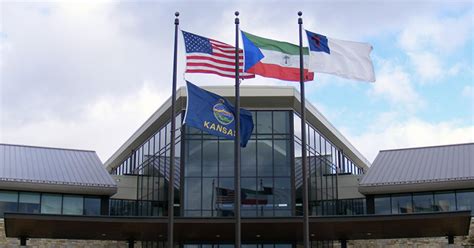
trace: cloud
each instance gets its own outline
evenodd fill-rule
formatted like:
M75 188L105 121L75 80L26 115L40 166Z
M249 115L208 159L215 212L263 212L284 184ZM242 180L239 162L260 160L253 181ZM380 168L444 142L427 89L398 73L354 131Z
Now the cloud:
M404 51L414 53L425 52L435 56L442 56L447 51L451 52L462 46L470 36L469 27L472 14L467 13L460 18L455 15L447 15L449 21L432 14L446 10L450 13L460 13L472 5L469 1L446 4L439 2L383 2L376 4L372 2L348 1L332 3L279 1L278 8L269 8L275 1L255 3L248 1L221 2L216 0L206 4L200 1L149 1L110 3L92 1L85 4L81 2L58 1L50 3L20 2L1 2L0 49L1 90L0 99L0 142L5 142L92 149L97 150L103 161L139 127L169 94L171 86L174 11L181 11L180 28L232 44L234 37L234 11L239 9L242 29L262 36L297 43L297 10L304 10L304 27L336 38L351 40L383 39L403 29L399 42ZM407 74L406 66L393 61L380 63L381 71L370 95L380 99L386 99L401 111L418 109L425 103L413 86L414 75ZM226 80L215 76L187 75L188 79L200 85L233 84L233 79ZM438 65L422 67L423 62L430 58L419 61L419 67L428 77L440 67L456 74L465 67L447 67L442 57L438 57ZM327 83L340 82L332 77L321 75L317 82L308 86L308 92ZM180 43L178 59L178 83L183 84L182 74L184 66L183 44ZM259 77L243 84L275 84L298 85ZM443 43L444 35L449 35L449 42ZM351 82L341 81L341 84L352 86Z
M418 109L424 105L424 102L421 96L417 93L412 85L409 74L400 66L388 61L381 61L381 67L378 72L377 80L373 87L369 92L369 95L385 99L392 103L392 105L400 109L404 109L412 111Z
M462 96L469 98L474 98L474 90L473 86L469 85L468 85L464 87L461 94L462 94Z
M369 161L373 161L379 150L414 147L440 145L460 143L474 142L474 125L463 125L459 122L454 121L450 121L433 123L424 121L417 118L411 118L404 121L397 121L397 114L390 113L385 115L381 115L370 127L359 135L348 135L352 143L366 156Z
M107 97L103 97L85 106L83 111L77 114L77 118L74 120L63 119L56 116L45 116L39 121L23 123L22 125L16 126L2 127L0 138L1 142L8 143L71 148L93 150L97 152L103 162L107 159L134 133L158 108L169 97L169 92L161 90L155 82L144 82L137 90L126 96Z
M410 62L419 78L419 82L423 84L428 83L438 82L449 76L457 75L462 67L465 66L461 63L457 63L451 66L448 61L468 43L472 38L473 27L472 22L472 11L468 10L462 14L455 16L436 16L440 14L418 15L409 19L402 31L399 37L398 42L402 50L408 57Z
M157 46L158 42L145 40L140 37L124 32L122 22L134 23L134 17L121 17L114 4L92 3L83 4L78 2L66 3L62 2L50 3L10 3L2 3L2 32L7 36L2 43L7 42L9 48L4 50L2 44L2 96L1 109L2 113L8 112L11 119L2 121L2 125L16 125L16 122L41 120L45 114L56 115L60 118L72 120L77 117L77 113L83 111L84 105L106 95L125 96L131 91L135 91L144 80L155 80L165 89L170 88L171 70L172 63L167 62L173 56L167 47L172 47L172 27L162 29L162 33L169 33L170 38L159 40L164 46Z
M439 80L443 75L444 70L439 57L432 53L428 52L409 52L408 55L416 71L420 77L423 82Z
M472 37L472 11L468 10L463 15L439 17L435 14L423 15L419 15L410 18L400 35L399 40L400 46L407 51L419 51L428 49L439 53L446 54L456 51L467 43Z

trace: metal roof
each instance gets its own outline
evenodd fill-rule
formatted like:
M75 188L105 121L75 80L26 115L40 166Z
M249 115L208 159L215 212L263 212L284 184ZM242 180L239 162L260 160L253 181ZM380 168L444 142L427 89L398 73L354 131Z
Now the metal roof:
M115 182L103 166L95 151L78 150L58 148L39 147L20 145L0 144L0 188L4 189L19 190L26 190L52 192L105 195L110 195L116 192L116 186Z
M474 188L474 143L469 143L465 144L459 144L438 146L388 150L380 151L373 163L371 167L361 181L359 188L360 193L385 193L414 191L437 190L468 188Z

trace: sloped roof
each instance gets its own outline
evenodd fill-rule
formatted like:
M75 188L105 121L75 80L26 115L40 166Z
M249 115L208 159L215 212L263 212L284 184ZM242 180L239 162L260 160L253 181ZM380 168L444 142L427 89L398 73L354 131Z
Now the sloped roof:
M360 193L381 193L435 190L453 189L474 187L474 143L468 143L466 144L460 144L426 147L389 150L380 151L369 170L363 178L359 186Z
M117 187L113 179L108 173L97 155L94 151L79 150L18 145L4 144L0 144L0 188L5 189L67 193L109 195L116 193Z

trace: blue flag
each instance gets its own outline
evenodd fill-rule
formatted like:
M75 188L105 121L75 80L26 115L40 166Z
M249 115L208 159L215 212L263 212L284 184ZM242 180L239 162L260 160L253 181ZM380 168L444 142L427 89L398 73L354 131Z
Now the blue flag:
M184 120L184 124L201 130L209 134L230 139L234 139L235 135L235 110L228 100L218 95L202 89L187 81L187 106ZM254 127L251 112L241 108L240 111L240 123L241 147L245 147L250 137Z

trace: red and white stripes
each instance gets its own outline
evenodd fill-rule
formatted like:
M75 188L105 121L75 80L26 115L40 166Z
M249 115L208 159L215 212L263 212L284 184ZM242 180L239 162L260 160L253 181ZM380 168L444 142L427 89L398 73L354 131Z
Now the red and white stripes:
M212 46L212 54L202 53L188 53L186 56L186 73L209 73L214 74L225 77L234 78L235 76L235 47L229 45L222 42L211 39L209 39ZM240 78L246 79L249 78L253 78L256 76L253 74L243 72L243 50L239 48L239 66Z

